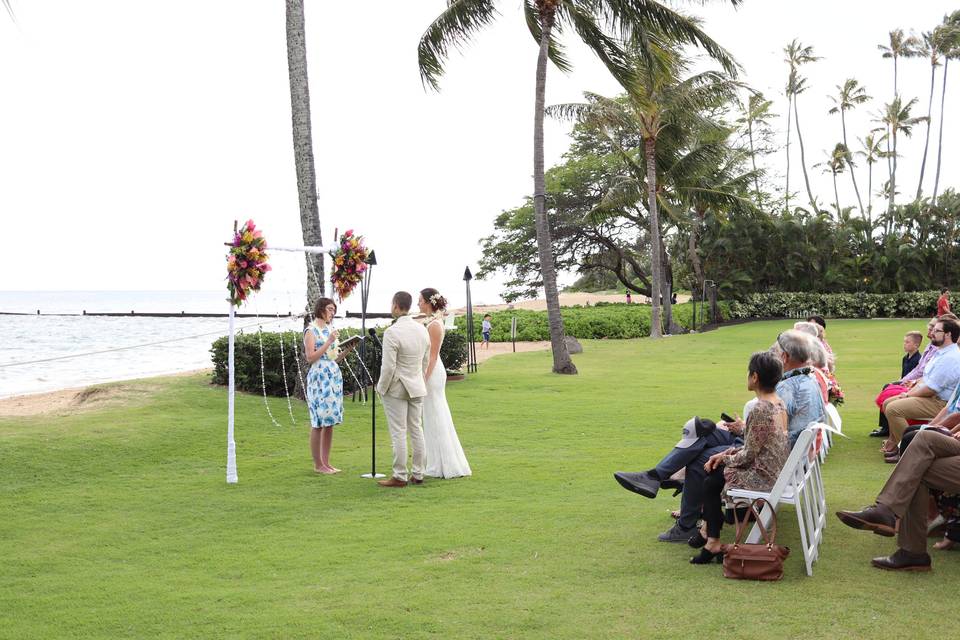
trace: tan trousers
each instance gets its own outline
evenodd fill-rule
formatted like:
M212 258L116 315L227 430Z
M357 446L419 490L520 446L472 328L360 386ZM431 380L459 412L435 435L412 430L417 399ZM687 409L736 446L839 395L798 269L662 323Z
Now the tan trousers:
M908 419L921 420L934 418L945 405L945 401L936 396L929 397L891 398L883 404L883 411L887 418L890 432L890 439L898 445L908 425Z
M914 553L926 552L927 532L927 520L930 488L942 490L949 493L960 493L960 440L932 431L925 430L918 433L909 445L877 498L877 502L888 507L900 517L898 544L901 548Z
M412 447L412 465L410 475L418 479L422 479L425 465L425 449L422 430L422 410L423 398L399 398L387 395L381 397L387 419L392 445L393 455L393 476L404 481L408 480L407 462L408 458L407 441L408 433Z

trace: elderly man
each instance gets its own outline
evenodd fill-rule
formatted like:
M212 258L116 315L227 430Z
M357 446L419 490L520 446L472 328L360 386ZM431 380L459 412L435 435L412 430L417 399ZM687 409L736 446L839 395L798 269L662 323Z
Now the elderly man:
M842 522L854 528L868 530L887 537L898 536L898 550L890 556L874 558L871 565L881 569L907 571L930 571L932 562L926 551L927 535L927 516L929 504L929 488L951 493L960 493L960 433L955 429L951 436L930 430L920 431L908 447L878 496L874 505L858 512L840 511L836 514Z
M686 542L696 531L696 524L701 515L703 500L703 485L706 475L703 465L714 454L742 444L743 421L738 420L732 423L720 422L716 429L697 430L696 437L688 440L689 429L685 430L683 439L655 468L641 472L617 472L613 475L620 485L629 490L649 498L655 498L660 488L669 486L669 478L680 469L686 469L679 518L673 527L657 537L662 542ZM810 375L810 369L806 366L810 358L814 338L795 329L781 333L771 351L780 358L785 372L781 381L776 387L777 393L783 400L788 414L791 447L801 431L812 422L821 422L824 418L823 404L819 386Z
M960 381L960 350L956 343L960 336L960 324L948 319L936 321L930 342L937 348L937 352L925 367L923 378L908 391L893 397L884 402L883 411L887 418L890 434L885 447L892 461L896 461L896 449L904 432L908 425L908 420L928 420L937 416L944 407Z

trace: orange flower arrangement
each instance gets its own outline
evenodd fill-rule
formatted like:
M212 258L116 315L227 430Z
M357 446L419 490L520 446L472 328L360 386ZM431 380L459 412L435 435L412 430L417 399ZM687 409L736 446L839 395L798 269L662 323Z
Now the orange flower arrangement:
M333 264L331 271L331 282L341 301L348 297L360 282L368 266L366 262L369 256L369 252L363 241L363 236L355 235L353 230L346 230L339 239L337 248L330 253Z
M251 291L258 291L267 272L271 270L266 252L267 244L262 232L256 228L253 220L248 220L240 229L235 232L233 242L228 244L230 250L227 257L227 287L230 293L229 301L237 307L248 298Z

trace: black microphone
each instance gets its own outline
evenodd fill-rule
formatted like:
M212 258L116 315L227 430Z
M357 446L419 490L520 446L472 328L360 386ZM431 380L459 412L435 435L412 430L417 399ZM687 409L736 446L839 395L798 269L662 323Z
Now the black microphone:
M376 343L378 345L382 348L382 344L378 337L377 337L375 329L371 327L371 328L368 329L368 333L369 337L373 339Z

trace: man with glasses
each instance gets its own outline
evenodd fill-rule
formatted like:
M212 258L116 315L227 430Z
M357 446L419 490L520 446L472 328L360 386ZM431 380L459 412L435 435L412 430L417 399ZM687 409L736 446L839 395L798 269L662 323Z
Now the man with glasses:
M896 462L898 445L902 436L908 425L908 420L930 420L939 414L960 382L960 349L956 344L960 336L960 324L950 319L937 320L932 333L931 342L938 350L926 366L922 378L908 391L888 399L882 408L889 424L890 437L885 444L885 449L891 462Z

